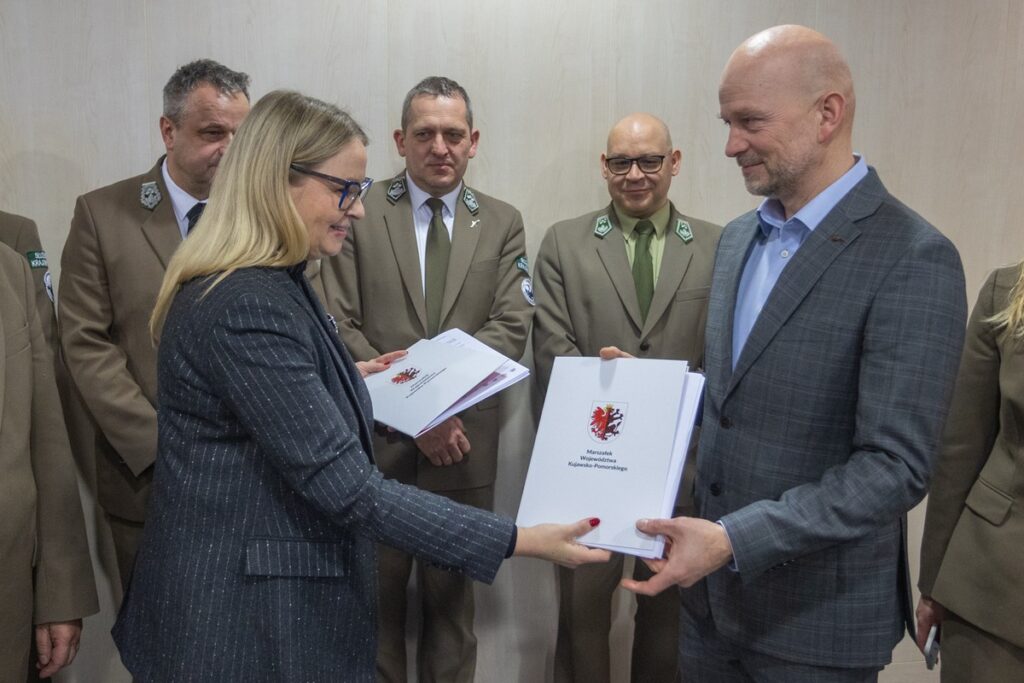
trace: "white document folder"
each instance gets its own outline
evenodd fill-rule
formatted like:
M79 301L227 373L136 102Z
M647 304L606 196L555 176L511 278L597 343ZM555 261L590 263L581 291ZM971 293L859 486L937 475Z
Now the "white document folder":
M516 523L526 526L547 522L570 523L585 517L599 517L602 524L579 539L586 545L649 558L662 556L665 539L639 533L634 526L638 519L671 517L703 388L704 376L689 372L686 361L642 359L618 359L606 362L598 358L556 357Z
M431 339L418 341L410 347L405 357L392 363L389 369L366 377L365 382L373 404L374 419L415 438L450 417L525 378L529 373L525 367L485 345L461 330L453 329Z

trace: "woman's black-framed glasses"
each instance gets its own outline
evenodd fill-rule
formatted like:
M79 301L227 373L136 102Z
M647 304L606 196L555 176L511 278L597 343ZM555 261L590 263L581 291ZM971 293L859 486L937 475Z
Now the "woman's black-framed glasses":
M635 162L642 173L657 173L662 169L663 162L667 155L646 155L638 157L610 157L605 159L605 164L610 173L617 175L627 175Z
M308 169L297 164L291 163L290 167L293 171L328 181L340 187L341 193L339 200L339 210L346 210L354 204L355 200L364 198L367 192L373 183L373 179L368 177L361 180L349 180L340 178Z

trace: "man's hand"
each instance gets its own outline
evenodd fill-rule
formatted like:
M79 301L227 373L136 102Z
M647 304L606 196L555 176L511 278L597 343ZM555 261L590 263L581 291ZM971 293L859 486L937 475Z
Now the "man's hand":
M38 654L37 666L40 678L47 678L62 668L71 664L77 654L83 621L79 619L73 621L48 623L35 626L35 637Z
M407 351L403 350L397 350L382 355L368 361L357 361L356 365L362 377L364 378L371 374L386 370L390 367L391 363L407 355Z
M917 606L916 611L917 628L916 633L916 643L923 653L927 638L930 630L933 625L941 626L945 616L945 609L943 605L937 602L930 597L922 595Z
M615 346L609 346L607 347L602 347L599 351L599 355L602 360L612 360L618 358L635 358L632 355L621 350Z
M621 586L631 591L645 595L656 595L672 585L678 584L688 588L704 577L727 564L732 559L732 547L724 528L715 522L689 517L680 517L672 519L639 520L637 530L650 535L663 534L666 538L666 559L644 560L655 575L646 582L623 578Z
M470 452L470 443L462 422L458 416L453 416L414 440L420 450L434 466L449 466L462 461L464 455Z

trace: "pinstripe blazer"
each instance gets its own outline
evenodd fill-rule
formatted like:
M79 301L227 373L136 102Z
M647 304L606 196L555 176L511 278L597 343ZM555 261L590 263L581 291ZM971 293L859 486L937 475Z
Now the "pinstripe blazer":
M141 681L373 681L376 650L375 542L382 542L480 580L492 581L512 537L512 521L384 479L372 462L370 402L361 378L302 273L303 264L287 269L250 268L235 272L204 296L205 282L193 281L182 287L168 315L158 356L159 448L145 534L114 635L126 667Z
M808 237L775 285L733 370L732 345L734 305L746 257L759 232L757 214L750 212L726 226L718 249L709 305L705 355L707 386L696 479L697 508L704 519L721 520L728 530L738 571L724 567L684 594L684 604L698 614L712 613L719 632L743 646L790 661L837 667L880 667L889 661L909 613L910 601L904 538L904 514L924 496L950 397L964 335L966 297L961 263L956 248L927 222L887 193L873 168Z

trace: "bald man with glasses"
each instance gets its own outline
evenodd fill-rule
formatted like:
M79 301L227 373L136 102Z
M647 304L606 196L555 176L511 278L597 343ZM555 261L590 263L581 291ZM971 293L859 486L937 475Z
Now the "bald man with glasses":
M535 272L537 305L532 338L537 381L543 394L546 390L555 356L596 356L602 347L614 346L639 358L686 359L694 369L702 365L704 328L714 253L720 231L718 226L681 214L667 198L671 182L681 169L681 152L673 147L668 127L656 117L643 113L628 116L613 126L600 164L612 202L602 209L551 226L542 243ZM622 576L624 559L621 554L605 565L559 572L560 609L554 673L556 682L600 683L610 681L610 647L608 639L613 593ZM638 598L631 679L648 683L675 681L679 599L674 595ZM692 513L692 468L688 467L677 501L677 513ZM638 560L634 575L647 576L646 567Z

